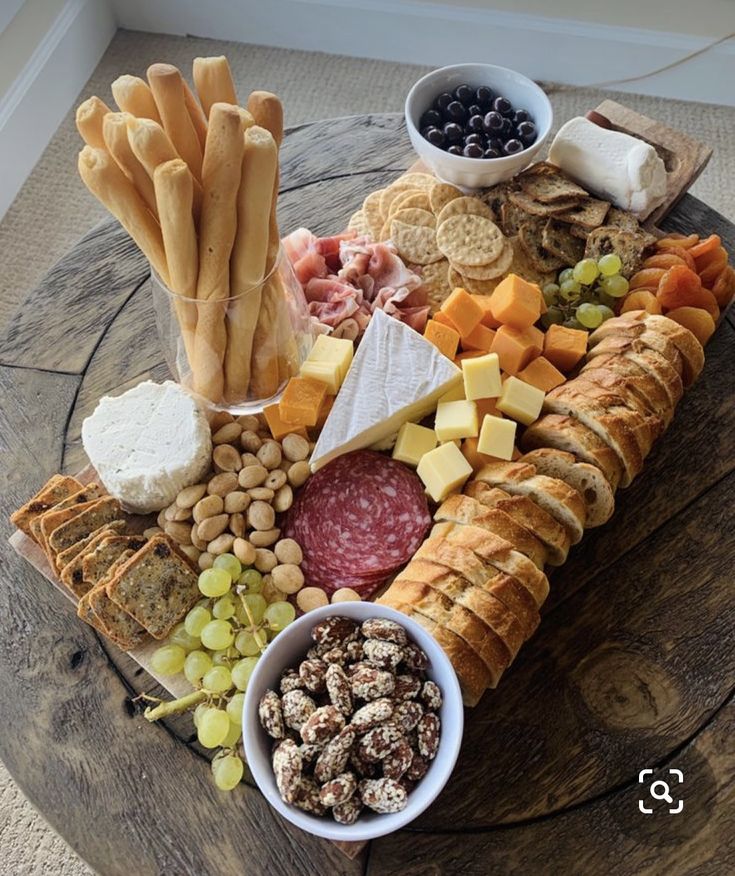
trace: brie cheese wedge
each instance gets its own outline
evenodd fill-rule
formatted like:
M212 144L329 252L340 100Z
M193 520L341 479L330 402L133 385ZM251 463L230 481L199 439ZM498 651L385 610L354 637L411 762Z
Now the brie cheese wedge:
M418 421L433 411L439 397L462 382L462 372L432 344L407 325L387 315L382 310L376 310L363 337L348 373L324 426L311 457L311 467L314 472L337 456L357 449L390 446L384 442L394 436L405 422Z
M644 218L664 201L667 185L665 164L650 144L624 133L603 128L583 117L578 117L570 120L559 130L549 150L549 161L562 169L569 177L592 193L612 202L616 206Z
M147 380L117 397L103 397L90 417L85 419L82 426L82 439L85 451L107 490L130 512L143 513L161 510L171 504L182 489L201 480L210 468L212 448L211 433L206 416L192 396L174 382L168 381L161 385Z

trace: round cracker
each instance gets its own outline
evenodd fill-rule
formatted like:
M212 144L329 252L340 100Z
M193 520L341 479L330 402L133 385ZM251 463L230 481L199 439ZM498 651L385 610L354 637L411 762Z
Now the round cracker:
M463 197L462 191L450 184L442 182L437 182L432 187L429 193L431 209L437 217L443 208L451 201L457 198Z
M467 214L472 215L482 216L492 221L494 219L492 211L487 204L478 198L467 196L461 196L450 201L443 207L437 218L437 223L439 224L454 216Z
M379 239L380 232L385 219L380 209L380 199L384 189L379 189L367 195L363 203L362 210L366 219L371 237L376 240Z
M405 200L413 198L416 194L421 194L420 190L414 188L410 188L399 192L399 194L391 201L387 218L389 219L398 209L400 209L402 204Z
M460 287L473 294L483 294L488 295L492 293L502 280L500 277L489 280L474 280L459 273L454 267L450 266L448 272L448 281L451 288Z
M361 209L352 214L347 226L348 230L355 230L359 236L370 236L370 228L363 210Z
M440 259L442 260L425 265L416 266L419 273L422 279L422 286L428 294L429 302L434 308L438 308L445 299L451 294L452 288L449 282L449 262L445 259Z
M421 265L433 263L442 259L442 253L437 249L435 229L429 225L409 224L395 218L391 222L391 231L390 238L396 247L401 257L407 262L413 262Z
M404 182L400 178L384 189L381 195L380 204L381 209L384 219L388 218L391 206L396 199L405 193L414 193L420 190L416 187Z
M434 228L436 227L436 219L433 214L427 210L416 208L399 209L390 219L398 219L406 224Z
M433 175L420 172L408 172L399 177L398 181L406 183L415 188L422 189L429 191L437 181Z
M472 214L461 214L446 219L439 225L436 234L438 248L450 261L472 266L486 265L497 260L502 251L505 239L497 225L486 217ZM453 206L451 202L447 207Z
M431 206L428 193L423 191L413 190L402 194L393 201L390 208L390 215L394 215L399 209L417 208L431 212Z
M453 265L463 276L478 280L488 280L501 277L508 273L513 259L513 249L509 241L506 239L500 255L496 261L488 265L476 266L465 265L460 263L453 263Z

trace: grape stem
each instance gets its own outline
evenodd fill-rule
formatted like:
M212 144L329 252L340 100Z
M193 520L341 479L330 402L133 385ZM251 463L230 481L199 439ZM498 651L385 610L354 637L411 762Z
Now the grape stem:
M238 592L242 604L251 626L251 631L254 633L261 629L255 623L250 608L245 600L242 592ZM257 637L253 636L253 637L259 648L261 654L263 654L266 646L261 645Z
M178 699L170 701L159 701L155 707L147 707L143 715L147 720L152 722L175 714L179 714L187 711L205 700L211 696L211 692L203 689L198 689Z

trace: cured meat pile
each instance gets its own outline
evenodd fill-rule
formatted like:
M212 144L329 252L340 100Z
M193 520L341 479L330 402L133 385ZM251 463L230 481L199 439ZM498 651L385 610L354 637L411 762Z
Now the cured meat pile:
M310 479L290 510L285 524L285 535L295 539L302 547L304 558L301 566L307 585L320 587L330 594L340 588L351 587L365 600L395 572L409 561L422 542L431 524L431 516L421 482L415 474L400 463L377 452L360 450L340 456L321 469Z
M283 240L284 249L304 290L310 313L322 332L355 340L362 335L374 311L379 308L422 333L429 314L428 298L420 276L407 268L390 242L374 243L352 231L326 238L318 238L305 228L299 228Z

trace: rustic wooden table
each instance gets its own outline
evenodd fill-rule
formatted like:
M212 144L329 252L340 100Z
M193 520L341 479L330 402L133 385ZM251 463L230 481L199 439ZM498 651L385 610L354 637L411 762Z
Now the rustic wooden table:
M93 229L30 295L0 342L1 541L0 758L53 827L102 874L251 874L566 873L722 873L735 871L735 703L735 596L732 587L735 552L735 327L726 320L708 346L705 372L680 405L674 424L652 453L643 476L620 497L611 523L590 533L552 580L552 592L541 628L499 687L467 716L464 744L456 772L439 800L406 831L378 840L351 861L333 845L301 833L274 815L255 787L224 796L212 784L207 763L192 743L188 717L164 727L148 725L130 701L137 692L160 693L143 671L78 621L65 598L7 549L7 515L58 469L74 473L84 465L79 425L103 393L118 392L143 379L166 377L154 325L145 261L117 226L108 222ZM389 182L413 160L400 116L376 114L322 122L290 130L283 148L281 224L286 231L303 224L322 234L341 228L367 192ZM644 768L683 770L683 815L640 814L638 772ZM663 225L670 229L719 233L730 252L735 254L735 227L689 195Z

